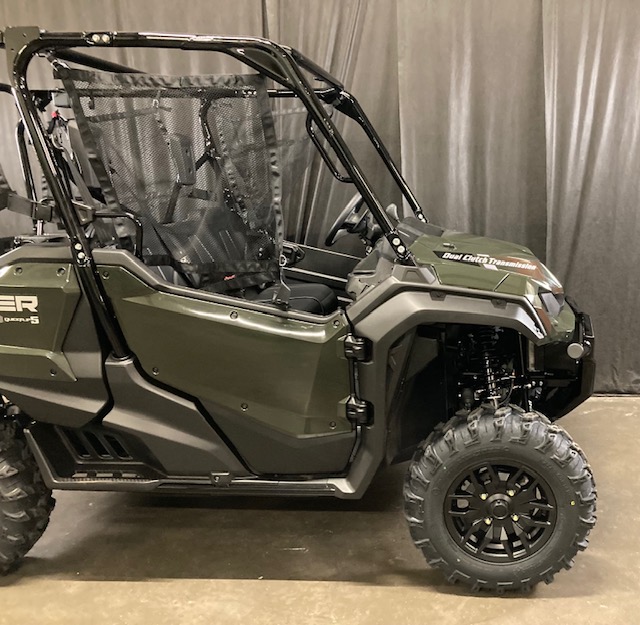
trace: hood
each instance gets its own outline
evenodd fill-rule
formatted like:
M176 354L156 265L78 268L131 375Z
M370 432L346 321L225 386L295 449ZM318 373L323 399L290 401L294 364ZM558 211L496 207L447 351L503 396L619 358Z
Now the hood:
M541 289L555 293L562 293L562 286L555 276L546 268L528 248L509 242L463 233L446 231L440 236L423 235L414 242L411 249L418 264L432 266L441 284L524 295L528 292L527 284L536 285L535 292Z
M564 327L573 329L573 315L569 306L565 306L563 288L559 281L529 249L523 246L500 240L451 231L444 231L440 237L426 234L417 238L410 248L418 265L430 265L442 285L489 291L526 297L537 310L548 332L555 334Z

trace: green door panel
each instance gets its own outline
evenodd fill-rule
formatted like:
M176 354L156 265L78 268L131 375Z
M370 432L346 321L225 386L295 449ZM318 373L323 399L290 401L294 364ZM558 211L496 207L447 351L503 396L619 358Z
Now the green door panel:
M241 451L252 446L237 440L239 430L249 438L257 431L270 431L274 438L290 438L297 449L304 449L306 440L310 449L317 448L317 439L321 437L328 444L332 438L340 442L341 452L330 469L322 462L322 471L338 471L346 466L351 445L344 446L345 434L351 436L352 427L338 403L349 395L348 365L340 350L348 325L344 315L337 314L328 319L318 318L318 323L241 308L241 300L234 306L156 290L125 269L114 266L103 266L100 273L128 344L136 355L144 371L161 382L199 399L205 404L218 406L222 422L232 417L242 428L233 428L232 442ZM273 453L282 453L282 448L274 444ZM270 452L262 449L263 459Z

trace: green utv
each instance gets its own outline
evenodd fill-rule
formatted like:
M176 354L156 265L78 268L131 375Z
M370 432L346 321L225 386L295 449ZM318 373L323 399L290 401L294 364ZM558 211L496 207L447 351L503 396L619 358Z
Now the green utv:
M16 132L27 197L18 196L1 177L1 207L31 216L35 233L18 237L0 259L0 516L0 571L9 572L43 533L53 506L52 489L173 493L361 497L380 467L410 459L403 490L407 522L416 547L451 581L494 591L529 588L571 565L595 522L595 486L586 457L565 431L553 423L591 396L594 378L594 338L589 317L578 309L546 267L524 246L446 230L430 224L357 100L335 79L297 51L264 39L120 32L48 32L27 26L2 32L14 100L21 118ZM303 183L278 162L291 144L279 138L283 106L302 109L300 129L334 176L357 192L327 233L326 248L349 233L367 245L364 258L286 241L284 199ZM155 48L218 52L242 63L252 74L172 76L147 73L83 51L79 48ZM401 195L404 208L383 205L335 124L342 114L363 131ZM56 89L30 90L26 72L35 56L52 65ZM36 193L34 152L47 184Z

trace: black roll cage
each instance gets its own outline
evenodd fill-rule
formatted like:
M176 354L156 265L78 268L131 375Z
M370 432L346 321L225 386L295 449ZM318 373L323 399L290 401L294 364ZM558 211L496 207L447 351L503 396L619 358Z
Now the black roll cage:
M355 98L344 89L342 84L323 69L296 50L262 38L103 31L79 32L46 32L35 26L23 27L9 27L0 33L0 47L6 50L9 76L21 120L15 132L28 195L35 200L35 191L24 139L25 128L30 137L71 244L72 256L82 286L109 340L115 357L124 359L130 353L102 286L82 224L69 193L60 182L64 177L38 112L36 93L27 87L27 69L35 56L46 56L50 61L63 60L98 70L120 73L143 73L133 68L95 57L70 48L159 48L219 52L229 55L274 81L280 87L268 90L270 97L299 99L307 110L306 128L313 142L335 177L340 181L353 183L365 202L397 257L405 264L413 264L412 255L387 215L382 205L322 103L329 104L358 123L382 160L417 218L423 222L427 221L415 196L407 184L375 129ZM336 155L346 174L340 173L314 129L314 124ZM313 88L301 70L306 70L329 87Z

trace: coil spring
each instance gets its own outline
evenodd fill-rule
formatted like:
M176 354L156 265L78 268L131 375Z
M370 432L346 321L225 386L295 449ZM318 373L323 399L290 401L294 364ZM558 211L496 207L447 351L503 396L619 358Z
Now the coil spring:
M497 329L492 327L483 327L477 333L477 338L481 351L488 397L488 399L497 409L500 397L498 386L496 381L494 368L498 364L496 356Z

